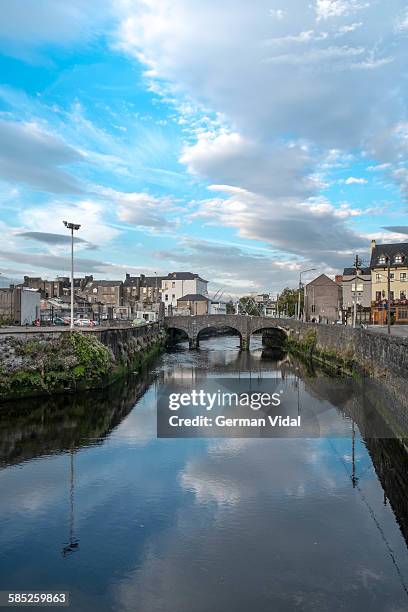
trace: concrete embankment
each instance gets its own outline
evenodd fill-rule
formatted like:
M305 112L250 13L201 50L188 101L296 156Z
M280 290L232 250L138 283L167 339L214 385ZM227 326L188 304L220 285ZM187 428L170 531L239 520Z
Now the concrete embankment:
M40 329L35 333L31 330L17 329L12 332L0 333L0 400L97 388L108 385L127 372L140 369L151 359L161 351L165 342L165 333L157 323L141 327L84 329L72 332L66 329L50 330L44 331Z
M302 355L306 358L341 372L366 378L368 382L367 391L370 395L379 397L378 408L396 433L403 437L408 437L408 398L407 394L408 378L408 339L394 336L390 336L363 329L353 329L348 327L299 323L295 328L289 330L287 348Z

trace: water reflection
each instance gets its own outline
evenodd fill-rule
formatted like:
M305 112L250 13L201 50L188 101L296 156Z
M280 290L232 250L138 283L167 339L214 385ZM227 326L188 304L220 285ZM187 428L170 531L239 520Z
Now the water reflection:
M41 397L4 403L0 406L0 464L14 464L46 454L51 454L71 450L83 445L99 443L108 433L126 417L135 404L153 381L153 373L143 373L142 375L132 376L104 390L95 390L74 395L59 395L47 398Z
M73 610L122 610L198 612L229 610L356 610L397 611L407 609L408 556L405 541L408 529L406 449L397 440L362 438L359 432L367 417L360 384L311 371L287 355L268 354L260 346L249 353L239 353L236 337L202 341L199 351L185 351L182 346L164 355L153 372L142 378L133 378L104 392L26 402L4 406L0 415L1 452L0 492L0 589L70 589ZM221 374L225 376L278 377L287 381L298 395L301 408L307 401L330 405L328 425L334 430L348 424L350 437L309 440L271 439L156 440L156 402L159 387L172 377L184 381Z

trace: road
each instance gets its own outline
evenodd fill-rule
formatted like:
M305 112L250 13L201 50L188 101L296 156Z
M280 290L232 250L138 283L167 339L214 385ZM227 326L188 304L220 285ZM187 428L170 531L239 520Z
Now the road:
M404 338L408 338L408 325L395 325L390 327L391 335ZM366 328L370 331L378 333L387 334L388 330L387 326L371 325Z

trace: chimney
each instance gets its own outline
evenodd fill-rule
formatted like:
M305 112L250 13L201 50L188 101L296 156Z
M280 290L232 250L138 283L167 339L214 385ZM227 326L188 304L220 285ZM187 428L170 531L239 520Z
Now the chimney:
M376 247L376 240L374 239L372 240L371 241L371 253Z

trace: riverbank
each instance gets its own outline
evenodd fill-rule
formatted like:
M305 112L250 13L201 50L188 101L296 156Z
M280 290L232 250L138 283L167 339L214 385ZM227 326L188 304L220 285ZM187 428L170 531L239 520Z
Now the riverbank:
M137 371L148 365L163 349L165 342L165 332L155 325L138 328L104 329L93 331L75 331L39 332L35 334L4 334L0 336L0 400L73 392L106 387L116 381L128 372Z
M287 336L286 349L310 363L315 363L334 373L339 373L366 381L366 393L373 398L378 397L377 408L398 437L408 439L408 407L406 382L408 378L408 341L404 338L390 337L359 329L341 328L337 326L302 324L298 330L294 330Z

